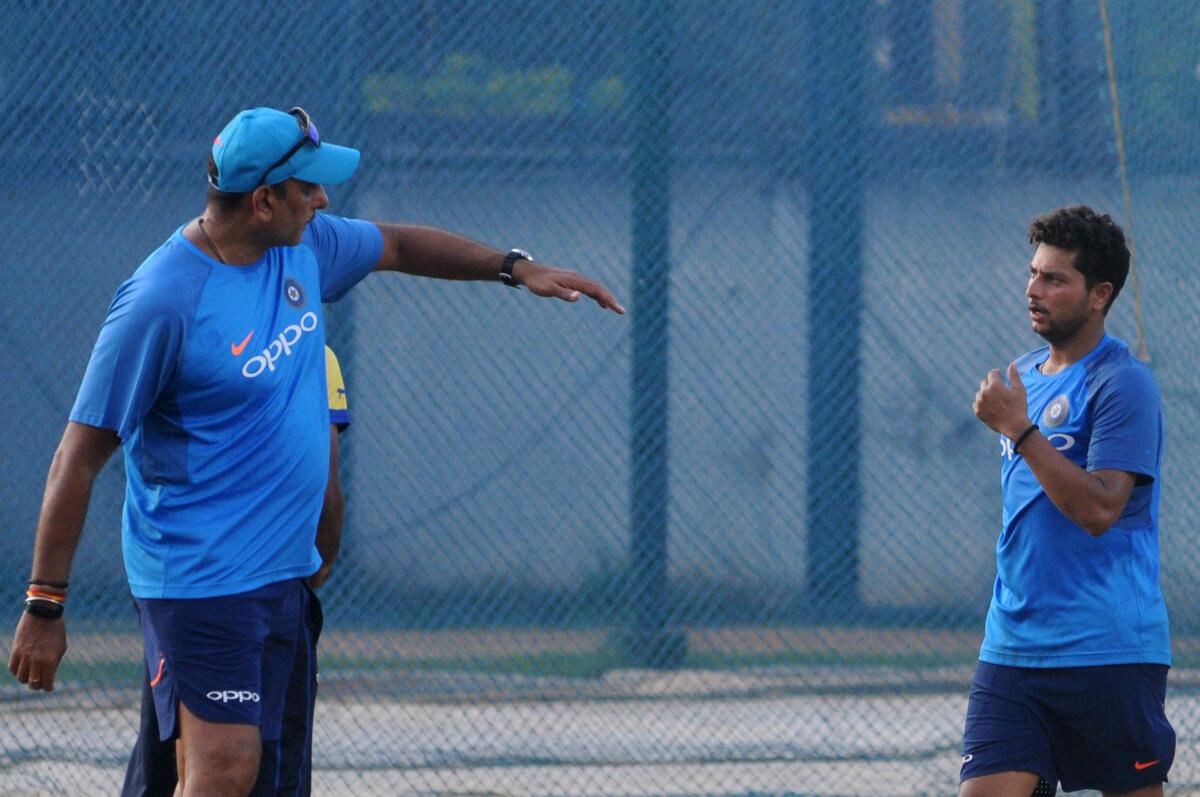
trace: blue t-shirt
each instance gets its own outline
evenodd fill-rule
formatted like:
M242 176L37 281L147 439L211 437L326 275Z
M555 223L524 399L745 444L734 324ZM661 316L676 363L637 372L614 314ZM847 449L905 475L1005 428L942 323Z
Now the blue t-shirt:
M214 261L177 231L117 289L91 356L70 420L115 431L123 442L127 481L122 546L131 591L138 598L190 598L234 594L288 578L311 575L321 564L313 542L328 475L329 444L324 327L321 301L335 301L373 269L382 254L382 235L375 224L318 213L296 247L274 247L253 265L233 266Z
M1092 352L1063 371L1047 376L1038 369L1050 354L1047 346L1020 357L1016 366L1027 391L1030 417L1059 452L1087 471L1115 469L1136 475L1135 487L1117 523L1096 539L1066 517L1051 501L1022 457L1012 452L1012 441L1001 436L1003 508L1003 530L997 543L997 574L979 659L996 664L1027 667L1067 667L1136 663L1171 664L1167 615L1160 587L1157 521L1163 425L1159 390L1149 369L1119 340L1106 335Z

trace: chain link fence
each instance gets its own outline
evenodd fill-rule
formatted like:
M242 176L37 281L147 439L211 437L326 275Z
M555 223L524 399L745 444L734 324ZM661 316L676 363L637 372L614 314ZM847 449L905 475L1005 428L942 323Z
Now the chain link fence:
M1147 351L1164 395L1168 434L1162 498L1162 581L1172 619L1176 660L1168 709L1180 736L1172 783L1200 790L1200 651L1196 361L1189 335L1200 307L1192 277L1200 183L1194 124L1200 116L1200 10L1184 0L877 0L709 3L689 0L245 4L130 1L112 5L8 0L0 40L1 263L6 299L0 318L0 405L16 424L4 438L0 554L15 627L45 473L112 291L153 248L203 207L206 148L223 123L242 107L305 105L327 139L363 149L359 175L330 192L333 213L442 226L599 277L631 308L627 319L499 288L374 275L328 312L331 342L344 363L354 424L342 443L348 514L342 557L327 587L313 793L578 795L943 794L954 791L965 699L991 588L1000 511L995 439L970 413L978 378L1038 344L1022 314L1029 219L1060 204L1087 203L1113 214L1134 234L1136 278L1110 314L1110 331ZM123 473L116 457L98 482L72 580L71 641L59 688L48 697L0 684L0 795L116 793L136 731L140 643L118 547Z

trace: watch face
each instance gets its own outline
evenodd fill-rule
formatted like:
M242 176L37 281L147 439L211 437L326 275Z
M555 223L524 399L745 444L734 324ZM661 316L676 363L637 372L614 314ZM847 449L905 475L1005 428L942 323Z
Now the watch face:
M515 255L519 258L528 260L533 261L532 256L526 251L518 248L514 248L510 250L510 254Z

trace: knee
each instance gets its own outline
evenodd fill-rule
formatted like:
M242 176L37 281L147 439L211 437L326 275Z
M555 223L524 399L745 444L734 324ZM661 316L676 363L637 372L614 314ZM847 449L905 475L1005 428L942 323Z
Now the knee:
M183 792L187 797L205 795L248 795L257 780L261 746L223 745L207 749L202 752L189 749L186 754L184 772L181 782Z

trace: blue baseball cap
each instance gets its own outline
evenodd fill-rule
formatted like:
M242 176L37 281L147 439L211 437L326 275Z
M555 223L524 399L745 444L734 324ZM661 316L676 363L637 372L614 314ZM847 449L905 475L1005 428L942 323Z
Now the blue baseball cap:
M224 128L213 141L212 156L217 168L217 177L208 176L210 184L221 191L235 193L249 192L261 185L273 185L290 178L326 185L342 183L354 174L360 159L360 152L356 149L323 142L306 112L299 107L286 112L270 108L260 107L241 111Z

